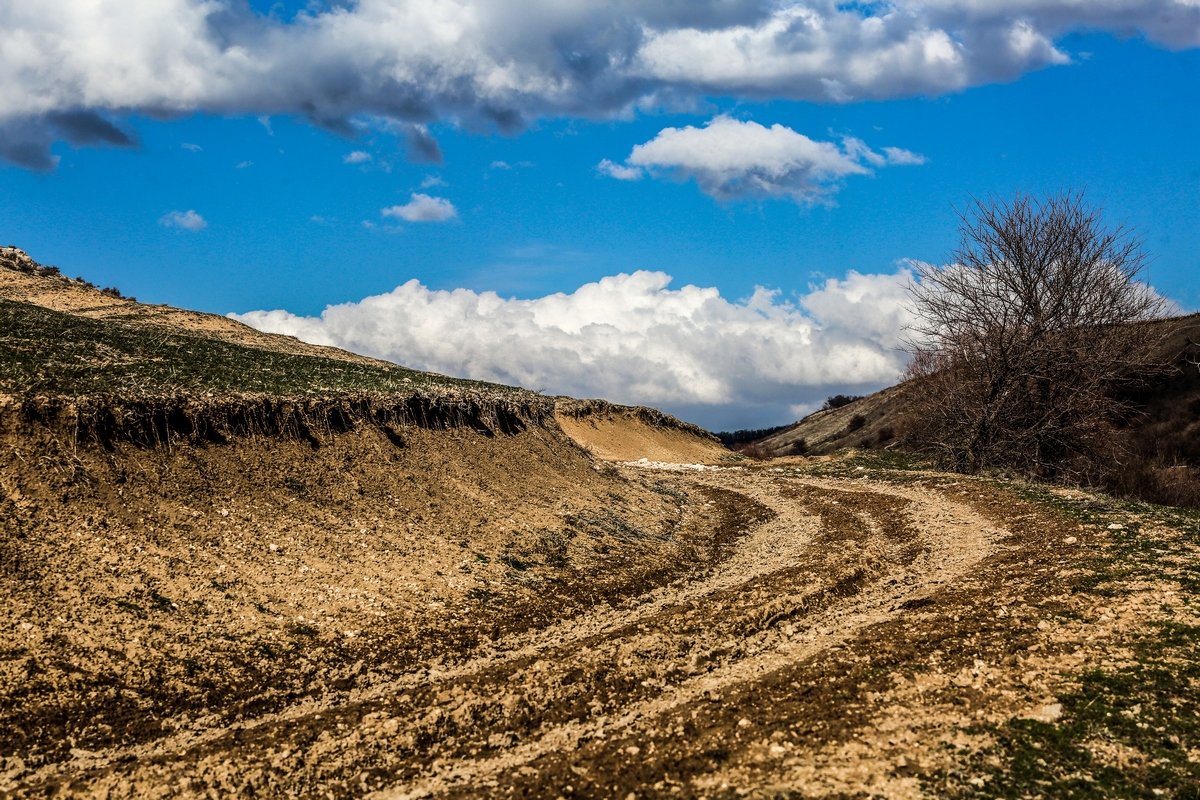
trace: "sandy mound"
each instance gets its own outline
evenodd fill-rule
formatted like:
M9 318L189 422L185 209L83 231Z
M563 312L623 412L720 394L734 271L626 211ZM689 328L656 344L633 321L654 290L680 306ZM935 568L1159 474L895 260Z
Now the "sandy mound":
M562 430L575 441L600 459L611 461L635 461L641 459L664 463L716 463L730 456L730 452L707 431L653 409L615 405L602 401L578 401L561 399L556 403L555 418Z

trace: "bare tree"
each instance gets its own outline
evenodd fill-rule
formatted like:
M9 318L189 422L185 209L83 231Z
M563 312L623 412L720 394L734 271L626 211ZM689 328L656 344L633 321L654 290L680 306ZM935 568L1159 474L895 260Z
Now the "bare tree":
M918 264L911 292L920 321L910 331L911 377L920 378L913 438L939 453L955 468L972 471L988 467L1010 467L1046 477L1090 469L1111 456L1111 424L1124 410L1115 398L1122 384L1142 378L1153 365L1155 328L1143 323L1166 314L1167 303L1141 280L1146 260L1139 241L1124 227L1109 228L1081 194L1066 193L1039 200L1022 194L1009 201L975 201L960 217L960 244L947 267Z

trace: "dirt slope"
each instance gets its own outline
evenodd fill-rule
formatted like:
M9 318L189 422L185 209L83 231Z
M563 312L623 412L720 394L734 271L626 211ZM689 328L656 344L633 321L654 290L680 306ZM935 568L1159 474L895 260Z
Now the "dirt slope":
M496 628L509 602L461 609L462 636L435 630L408 660L371 650L348 653L336 678L227 717L206 708L166 711L153 734L111 741L77 740L55 756L21 764L6 786L22 796L69 791L109 797L141 797L150 786L167 796L328 794L337 797L749 797L1137 796L1151 787L1157 796L1189 797L1200 785L1200 732L1195 724L1199 615L1198 533L1174 518L1130 514L1086 496L1033 498L1019 488L922 472L897 472L830 462L822 468L622 468L620 478L636 486L651 482L683 504L674 569L596 602L565 606L530 625ZM322 666L304 647L289 657ZM587 584L575 584L564 597L590 594ZM607 565L611 576L629 568L629 562Z
M750 445L764 456L775 457L794 455L826 455L846 448L884 446L894 443L898 432L904 433L908 386L899 384L837 408L815 412L791 427L754 442Z
M557 398L554 415L556 422L565 433L600 460L623 462L644 459L655 462L686 464L692 463L711 464L729 460L733 454L709 432L653 409L617 405L598 400L579 401L568 398Z

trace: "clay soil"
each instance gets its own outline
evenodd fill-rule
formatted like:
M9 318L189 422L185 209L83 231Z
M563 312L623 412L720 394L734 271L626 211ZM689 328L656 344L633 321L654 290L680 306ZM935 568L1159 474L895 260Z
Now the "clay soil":
M771 797L1069 796L1167 796L1192 797L1200 782L1200 739L1192 725L1200 682L1181 659L1196 652L1196 536L1190 522L1089 497L844 459L713 465L600 461L551 425L504 437L457 430L408 432L402 443L366 428L312 442L249 440L209 447L81 449L53 431L17 426L9 416L0 448L2 591L8 606L0 627L0 792L16 796ZM1097 675L1144 675L1150 657L1166 672L1152 685L1110 683L1091 695ZM1174 631L1147 657L1142 646L1151 631ZM1153 794L1126 793L1114 775Z

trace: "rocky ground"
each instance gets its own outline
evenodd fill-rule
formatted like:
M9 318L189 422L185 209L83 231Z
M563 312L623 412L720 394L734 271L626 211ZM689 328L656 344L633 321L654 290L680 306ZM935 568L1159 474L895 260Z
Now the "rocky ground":
M1198 542L1196 520L1158 508L1123 506L1101 498L927 472L854 459L697 467L643 461L614 467L629 485L653 485L679 508L670 558L648 573L633 560L608 562L606 592L581 582L503 599L478 594L457 615L453 635L438 627L407 659L369 646L333 675L311 675L320 687L242 710L164 707L154 734L67 747L33 765L11 749L1 787L15 795L172 796L266 795L420 797L764 797L1079 796L1194 797L1200 792Z

